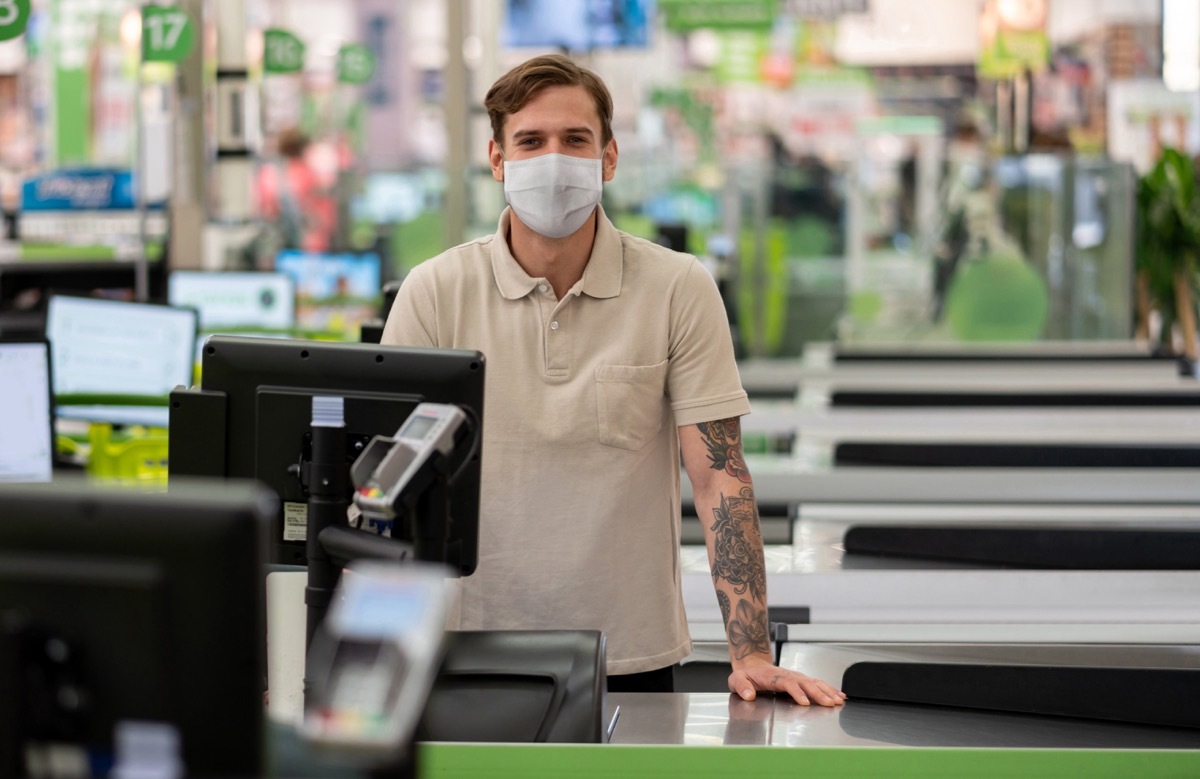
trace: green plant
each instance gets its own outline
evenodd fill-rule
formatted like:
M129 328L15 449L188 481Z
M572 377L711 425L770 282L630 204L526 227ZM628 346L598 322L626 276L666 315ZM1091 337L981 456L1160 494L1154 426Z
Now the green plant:
M1178 150L1166 148L1154 167L1139 180L1137 212L1137 267L1140 298L1157 309L1162 319L1160 343L1169 348L1172 329L1177 327L1182 331L1187 357L1197 360L1196 328L1197 254L1200 249L1200 191L1192 161Z

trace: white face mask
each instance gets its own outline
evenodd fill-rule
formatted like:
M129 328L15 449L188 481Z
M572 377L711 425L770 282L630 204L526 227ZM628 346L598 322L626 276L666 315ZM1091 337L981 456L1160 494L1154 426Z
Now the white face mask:
M580 229L600 201L602 189L602 159L580 158L553 153L522 160L504 162L504 191L506 199L521 222L540 235L556 239L568 236Z

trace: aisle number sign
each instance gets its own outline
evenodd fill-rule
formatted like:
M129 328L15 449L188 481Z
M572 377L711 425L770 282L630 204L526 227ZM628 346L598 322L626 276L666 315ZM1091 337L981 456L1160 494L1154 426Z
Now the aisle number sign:
M337 59L337 70L338 80L343 83L356 84L363 84L369 81L374 73L375 67L375 58L373 52L367 47L361 44L345 44L339 48Z
M25 32L30 13L30 0L0 0L0 41L10 40L19 36Z
M263 65L266 73L294 73L303 71L305 55L305 45L298 37L289 31L278 28L272 28L264 31L264 58Z
M178 8L152 5L142 8L142 57L144 62L180 62L188 56L194 44L195 39L194 26L185 11Z

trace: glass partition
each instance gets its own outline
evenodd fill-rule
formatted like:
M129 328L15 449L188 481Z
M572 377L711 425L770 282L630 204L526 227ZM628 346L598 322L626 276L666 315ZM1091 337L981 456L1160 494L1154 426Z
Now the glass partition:
M1135 175L1130 165L1104 160L1049 154L1003 157L972 172L952 169L934 187L922 169L920 145L913 157L873 154L867 143L860 158L838 173L842 232L834 239L812 242L814 215L781 217L742 210L763 240L744 248L763 253L760 259L742 257L741 267L771 267L772 236L783 235L786 299L780 337L745 345L752 356L787 357L800 355L806 342L837 340L848 343L946 342L1128 339L1133 336L1133 262ZM742 318L769 313L778 279L761 272L740 278ZM934 144L924 153L941 165ZM769 186L790 173L776 170Z

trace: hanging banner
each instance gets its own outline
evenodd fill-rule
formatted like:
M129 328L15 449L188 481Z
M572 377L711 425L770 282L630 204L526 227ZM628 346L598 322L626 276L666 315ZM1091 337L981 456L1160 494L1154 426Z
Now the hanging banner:
M1010 78L1027 71L1039 73L1048 66L1050 58L1050 45L1046 28L1048 0L1025 0L1019 3L1008 0L987 0L980 17L981 46L978 73L981 77L997 79Z
M179 63L188 56L194 45L195 39L194 26L185 11L174 7L152 6L142 8L142 58L144 62L168 62Z
M264 72L269 73L280 74L301 72L304 66L305 52L305 44L292 32L278 28L272 28L264 31Z
M339 82L359 85L367 83L373 76L375 69L375 58L373 53L367 46L360 44L345 44L339 48L337 58L337 74Z
M689 31L702 28L729 29L770 30L781 7L779 0L658 0L658 5L663 11L666 28L673 31Z
M30 0L0 0L0 41L7 41L22 35L25 31L30 13Z
M793 16L809 19L816 19L835 20L841 16L849 14L866 14L870 12L870 0L787 0L787 8Z
M53 83L51 140L47 147L46 167L91 163L90 133L92 105L90 59L92 38L98 19L97 5L87 0L52 0L49 10L51 35L46 36L48 52L53 63Z

